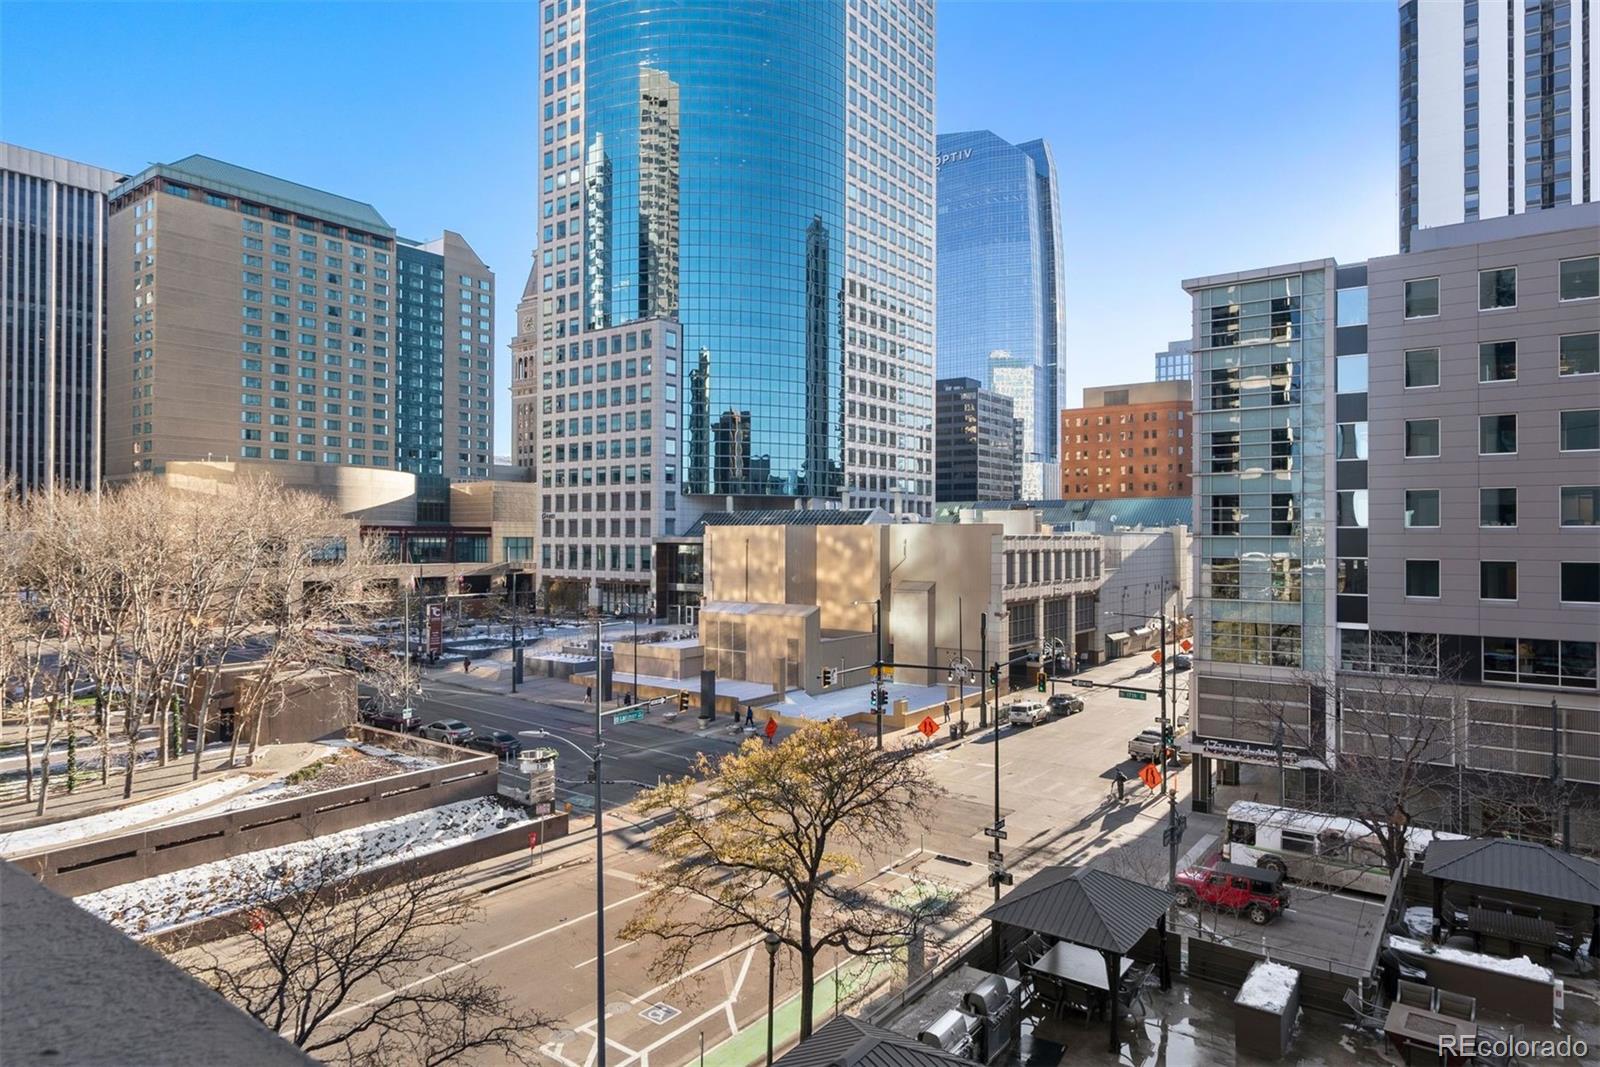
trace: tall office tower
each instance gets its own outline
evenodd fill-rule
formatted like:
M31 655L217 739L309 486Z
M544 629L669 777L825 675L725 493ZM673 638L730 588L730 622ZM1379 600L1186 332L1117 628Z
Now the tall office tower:
M94 488L102 474L102 388L106 331L106 239L107 197L122 175L0 142L0 289L4 303L0 342L0 481L12 482L21 495L53 487Z
M441 237L424 244L401 238L396 239L395 335L396 367L396 467L409 472L463 478L488 478L493 461L491 449L493 402L493 274L459 234L446 230Z
M1191 381L1193 376L1192 341L1187 338L1181 340L1170 342L1166 350L1154 353L1155 381Z
M752 507L807 501L882 506L931 515L933 269L932 2L860 0L732 6L713 0L647 6L637 0L549 0L540 6L540 232L526 329L536 331L521 403L533 412L536 458L545 503L541 571L550 603L582 603L592 587L609 609L648 610L652 537L688 527L708 496Z
M509 343L511 355L512 435L512 464L537 471L539 418L538 411L539 395L537 380L539 354L538 321L539 293L539 268L536 261L531 268L516 310L517 331Z
M938 375L971 377L1012 398L1026 429L1023 484L1024 499L1043 499L1055 493L1059 457L1058 420L1063 394L1060 353L1064 309L1058 177L1050 147L1041 139L1014 146L987 130L939 135L938 142L938 248L940 261Z
M1412 229L1489 218L1593 200L1596 87L1593 0L1465 0L1464 4L1401 0L1399 6L1400 134L1400 249L1410 249Z
M951 378L937 382L936 405L936 498L939 503L987 500L1015 501L1020 490L1020 421L1014 417L1011 398L983 388L975 378Z

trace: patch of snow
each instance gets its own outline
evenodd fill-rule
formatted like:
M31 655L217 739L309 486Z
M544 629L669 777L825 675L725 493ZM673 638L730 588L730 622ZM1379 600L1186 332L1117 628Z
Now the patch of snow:
M1404 913L1403 924L1412 937L1422 940L1431 937L1435 917L1431 907L1407 907Z
M1269 961L1261 961L1254 965L1234 1001L1236 1005L1279 1013L1284 1012L1299 981L1299 972L1292 967Z
M277 847L248 853L119 886L76 898L75 903L130 935L147 935L261 902L263 889L270 900L300 889L293 872L333 860L348 875L406 861L515 826L533 824L522 811L503 806L493 798L481 797Z
M152 800L53 824L0 834L0 855L17 855L53 848L147 823L203 806L240 792L256 781L247 775L230 775L211 779L191 789Z
M444 761L436 758L401 753L372 744L360 743L354 746L356 750L364 754L386 760L408 770L416 770L429 769L443 765Z
M1526 956L1511 959L1442 945L1429 954L1420 940L1391 936L1389 945L1394 949L1419 955L1430 955L1452 962L1548 983L1554 982L1553 972L1548 968L1538 964Z

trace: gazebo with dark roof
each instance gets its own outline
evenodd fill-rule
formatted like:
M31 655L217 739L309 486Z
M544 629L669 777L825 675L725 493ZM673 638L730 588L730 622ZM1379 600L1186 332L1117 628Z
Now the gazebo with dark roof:
M1171 988L1166 941L1166 913L1174 900L1173 893L1094 868L1052 866L1029 878L982 914L998 925L1006 925L1056 941L1064 941L1099 951L1104 959L1112 1003L1109 1011L1110 1051L1116 1053L1120 1050L1119 1009L1116 998L1121 976L1121 961L1150 930L1157 930L1159 941L1159 970L1162 990Z
M1437 941L1447 885L1458 885L1475 895L1478 890L1524 900L1552 902L1567 908L1588 907L1590 918L1590 955L1600 957L1600 864L1538 843L1506 838L1481 838L1465 840L1437 840L1427 847L1423 873L1433 879L1434 936Z
M889 1030L849 1016L838 1016L819 1028L808 1038L775 1061L775 1066L790 1067L971 1067L970 1061Z

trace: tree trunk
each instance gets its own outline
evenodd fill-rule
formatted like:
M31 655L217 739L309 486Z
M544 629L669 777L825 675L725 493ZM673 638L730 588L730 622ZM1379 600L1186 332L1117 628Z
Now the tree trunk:
M47 719L44 743L44 753L42 761L39 792L37 800L36 815L43 816L46 812L50 774L51 754L59 696L53 696L47 706Z
M31 802L34 798L33 791L32 702L31 679L22 704L22 714L24 722L24 758L25 764L24 799ZM49 760L47 751L45 760Z
M164 767L168 764L171 733L169 702L161 698L158 691L155 718L158 727L157 732L158 765Z
M100 744L101 756L100 782L102 786L108 785L110 755L110 737L109 722L110 712L105 699L103 689L97 685L96 692L96 721Z
M800 1027L799 1041L803 1041L811 1037L813 1026L815 968L817 950L805 940L800 951L801 990Z

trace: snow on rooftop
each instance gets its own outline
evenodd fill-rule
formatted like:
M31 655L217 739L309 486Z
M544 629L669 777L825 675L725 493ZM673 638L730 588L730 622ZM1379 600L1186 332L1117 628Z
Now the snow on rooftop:
M495 798L480 797L281 846L247 853L99 891L74 899L81 907L130 935L150 934L232 911L248 904L245 894L265 891L275 898L301 888L293 876L296 870L316 869L317 859L339 861L347 874L396 864L516 826L533 824L523 811L502 805Z
M1282 1014L1287 1008L1291 997L1299 981L1299 972L1292 967L1269 961L1260 961L1254 965L1234 1001L1235 1005Z
M51 824L0 834L0 856L20 855L55 848L160 820L210 804L241 792L257 781L249 775L227 775L209 779L189 789L150 800Z

